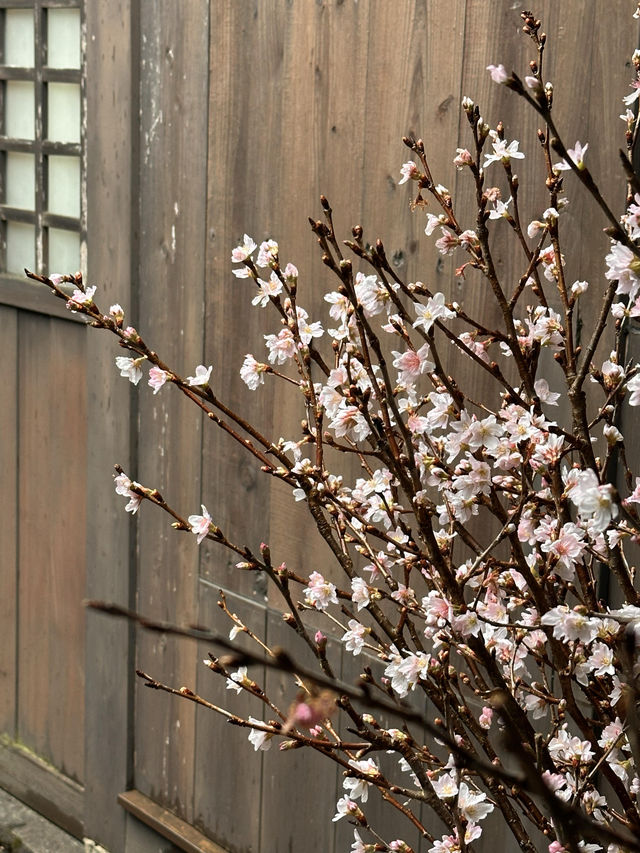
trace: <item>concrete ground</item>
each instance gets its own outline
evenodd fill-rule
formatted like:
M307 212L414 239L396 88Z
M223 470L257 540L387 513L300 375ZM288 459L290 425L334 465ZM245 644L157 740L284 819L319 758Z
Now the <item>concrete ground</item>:
M59 828L0 788L0 851L14 853L84 853L85 845Z

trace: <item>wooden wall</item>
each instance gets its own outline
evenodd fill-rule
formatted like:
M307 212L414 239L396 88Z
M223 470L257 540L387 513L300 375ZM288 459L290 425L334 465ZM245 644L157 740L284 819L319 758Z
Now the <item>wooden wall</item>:
M409 211L410 188L397 186L400 164L410 157L400 139L405 133L424 137L434 177L455 192L460 220L474 227L473 187L451 164L456 147L468 144L466 120L459 115L462 95L472 96L491 126L503 119L508 139L517 137L528 158L517 163L525 213L530 219L547 207L543 186L528 192L541 163L536 134L538 123L511 92L492 83L484 66L500 62L524 75L533 52L520 30L519 9L506 0L403 0L399 2L321 0L317 2L237 0L194 4L177 20L172 2L143 5L143 81L141 100L142 237L140 263L141 314L157 348L171 353L177 368L189 373L199 361L212 365L215 390L256 419L273 438L293 435L302 415L290 390L273 385L259 393L248 392L237 374L246 351L262 357L261 335L278 329L273 317L249 306L250 286L230 275L230 252L246 231L257 240L276 238L283 262L293 261L300 270L299 300L316 317L326 317L321 297L333 284L321 264L306 218L320 215L319 196L326 193L345 239L353 224L362 224L370 242L380 235L404 276L423 280L474 312L491 317L484 285L472 275L455 280L452 260L441 258L424 234L424 214ZM311 827L318 851L347 850L351 829L328 823L341 790L341 777L330 767L308 763L297 753L254 755L244 735L209 715L138 690L136 786L192 822L226 848L237 853L302 850ZM303 573L323 566L324 555L287 491L264 480L248 458L191 412L175 415L174 403L148 394L141 401L140 464L187 514L205 502L216 522L233 538L254 547L267 540L275 556ZM547 75L555 84L558 121L568 143L590 141L588 163L604 188L617 176L616 149L624 141L620 99L628 92L629 58L638 39L629 2L547 2L535 8L550 36ZM223 630L226 626L215 604L219 586L229 591L231 606L265 629L270 641L291 643L252 578L234 571L232 558L218 549L168 535L162 519L142 519L140 531L140 608L154 617L182 617ZM598 301L607 238L599 233L605 224L568 177L571 211L566 215L567 248L573 246L569 280L588 278L593 286L583 306L586 323ZM169 638L139 644L138 665L178 684L189 683L217 704L233 706L228 692L202 667L194 669L194 649ZM504 278L520 276L520 269L496 244ZM475 383L480 398L486 383L462 367L462 383ZM208 100L203 76L208 32ZM239 704L244 713L260 711L245 700ZM622 210L619 180L613 207ZM416 850L426 848L407 831Z
M454 261L440 256L423 233L425 213L409 211L410 188L398 185L400 165L410 157L401 136L423 136L434 177L453 191L461 221L473 228L473 192L467 176L451 165L456 147L468 144L467 125L458 108L463 94L474 98L491 126L503 119L508 139L517 137L528 158L517 165L527 217L547 207L543 188L528 189L540 163L535 120L512 93L492 83L484 66L501 62L524 76L531 51L512 0L174 0L87 0L87 126L89 273L107 299L129 308L128 319L177 371L190 375L198 363L214 364L212 382L220 396L249 414L272 437L295 435L302 415L293 396L276 384L251 394L238 377L245 353L263 357L262 334L278 329L274 317L250 305L250 286L231 275L230 252L244 234L278 240L282 260L300 268L300 303L326 321L323 293L334 286L321 263L306 217L320 215L319 194L329 197L340 234L361 223L370 242L381 236L400 272L491 318L483 283L453 278ZM229 537L254 548L267 541L275 558L302 573L324 568L326 556L286 489L272 482L168 387L156 396L142 384L133 392L113 367L114 346L66 320L52 320L9 285L0 291L0 360L7 365L0 410L0 520L0 727L75 780L74 796L84 796L84 831L113 852L144 853L156 848L138 823L126 818L115 797L129 787L214 840L210 852L273 853L310 849L331 853L349 849L353 834L345 822L330 823L343 781L333 767L295 752L254 753L243 732L174 698L134 685L133 665L177 686L188 684L213 701L244 713L260 714L259 706L231 695L199 662L208 649L163 636L134 635L122 624L78 609L84 595L136 606L149 617L228 628L216 603L220 587L227 591L230 606L276 644L290 646L290 637L254 577L238 573L227 553L170 529L164 516L147 505L133 522L111 489L111 465L116 462L187 515L204 503ZM615 158L625 130L618 116L632 75L628 60L638 41L631 0L542 0L535 9L550 36L547 75L555 84L558 123L568 143L589 141L588 165L618 212L623 205ZM569 281L586 277L592 284L581 309L588 328L603 282L604 223L568 176L567 247L572 247ZM497 236L496 249L505 278L521 274ZM462 383L475 383L475 397L487 393L486 383L461 365ZM389 837L404 836L419 851L429 847L401 828L389 826ZM271 676L268 687L286 703L286 688ZM508 842L496 829L489 844L506 851ZM353 659L339 661L345 677L355 677Z

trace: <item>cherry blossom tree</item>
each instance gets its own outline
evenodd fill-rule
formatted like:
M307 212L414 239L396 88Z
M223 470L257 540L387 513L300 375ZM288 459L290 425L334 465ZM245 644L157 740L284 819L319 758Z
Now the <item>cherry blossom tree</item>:
M303 418L301 434L275 441L224 402L211 385L212 366L199 365L185 378L155 352L116 304L104 313L79 275L28 276L41 282L95 327L112 333L129 355L115 358L120 374L136 386L146 374L154 395L175 387L305 505L334 559L334 566L295 569L273 560L267 544L257 553L228 538L209 506L188 516L118 468L115 483L129 513L153 503L171 517L174 529L216 542L236 555L237 569L265 575L280 600L285 621L318 662L314 670L267 644L220 599L231 634L152 624L136 613L127 614L145 624L210 641L215 651L203 663L229 687L228 709L139 673L149 685L215 710L247 733L255 750L302 748L315 750L344 769L344 790L332 819L354 824L353 853L413 850L402 839L386 839L367 819L368 798L379 795L431 843L430 853L472 851L489 814L501 815L522 852L534 853L533 829L545 836L548 851L640 851L640 764L639 689L640 595L634 583L640 524L640 478L627 465L620 416L624 407L640 405L640 366L626 361L624 328L640 314L640 180L631 163L638 134L635 102L640 91L640 51L633 55L632 93L624 98L626 208L620 216L607 203L588 168L588 144L566 145L553 119L553 87L543 77L546 37L532 12L521 16L535 54L523 78L499 65L487 66L494 82L511 89L540 117L539 153L548 206L533 222L524 221L515 164L526 155L500 124L490 127L470 97L461 102L471 142L452 159L476 188L472 221L431 173L423 141L404 138L413 158L402 166L400 183L414 188L416 216L430 202L424 231L442 254L463 258L458 274L475 269L499 309L500 326L492 329L425 283L404 281L388 260L381 240L369 246L359 226L344 243L335 232L330 204L322 197L322 219L310 223L330 277L324 318L311 317L300 302L305 288L293 263L282 263L279 245L272 239L259 245L247 234L231 253L234 275L245 282L253 309L274 312L275 329L239 368L242 379L257 394L271 382L283 382L298 400ZM586 193L606 216L611 249L605 258L601 308L585 342L577 343L575 308L590 282L566 279L562 237L566 191ZM445 368L444 348L452 344L495 384L497 404L475 399ZM256 663L288 672L299 693L290 708L280 707L251 676ZM517 282L501 281L490 240L494 229L507 229L522 272ZM326 637L336 634L364 672L358 686L337 678ZM263 703L263 716L244 718L233 713L233 695L244 691ZM622 604L613 608L597 586L605 565ZM234 642L240 633L251 639L254 651L241 651ZM360 474L350 479L340 461L355 460ZM598 354L606 340L611 351L602 362ZM619 478L612 477L612 458L618 460ZM568 399L566 419L557 404ZM426 803L434 818L421 818Z

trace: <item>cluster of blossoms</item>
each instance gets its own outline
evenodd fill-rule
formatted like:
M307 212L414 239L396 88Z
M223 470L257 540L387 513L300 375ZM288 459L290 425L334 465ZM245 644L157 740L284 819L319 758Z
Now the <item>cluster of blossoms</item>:
M214 657L204 663L225 678L230 692L247 692L264 702L266 719L228 717L247 728L255 750L304 746L319 750L340 764L345 775L334 819L355 823L353 851L413 851L407 840L384 841L365 817L369 794L377 788L432 845L428 853L471 851L490 813L501 812L521 850L536 853L530 827L546 835L549 852L640 850L640 746L637 725L640 595L634 587L633 547L640 541L640 483L626 467L621 412L640 403L640 370L624 357L624 328L640 311L640 194L632 196L622 217L610 216L611 249L604 260L605 296L592 339L581 349L577 344L575 304L589 286L587 281L567 282L560 237L570 173L604 204L585 162L587 143L565 149L552 123L552 88L538 73L545 42L532 15L522 14L539 56L523 82L500 66L488 66L494 82L514 89L547 123L538 140L543 149L548 206L525 226L514 166L525 157L517 140L507 141L502 124L491 129L469 97L462 102L474 145L457 151L452 165L471 174L481 206L472 229L460 225L450 192L432 179L422 141L406 140L416 159L402 165L401 180L429 193L440 214L428 213L425 231L440 253L462 259L456 274L482 277L501 310L504 324L492 329L422 281L404 282L387 260L381 241L369 247L358 227L346 244L356 261L346 257L335 236L330 206L322 199L324 218L311 226L338 285L324 295L326 319L299 305L298 269L281 263L278 243L244 237L231 256L236 277L252 285L252 306L273 309L280 325L264 336L264 356L247 353L239 373L251 392L280 379L299 392L304 412L302 435L273 441L221 403L210 387L212 366L200 365L185 379L158 359L116 305L103 315L94 303L94 290L69 277L46 281L70 306L116 334L133 356L115 359L121 374L137 385L147 363L153 393L172 383L253 454L264 470L290 486L294 499L305 502L337 566L275 567L265 544L259 556L226 538L207 509L183 519L156 493L118 474L115 487L133 514L146 499L171 512L175 527L220 543L242 556L237 569L264 573L282 597L286 620L314 653L322 678L296 674L300 692L288 711L281 711L242 666L233 672ZM382 699L355 688L338 700L330 688L334 675L329 633L362 665L365 681ZM515 286L499 281L489 241L491 229L512 229L521 255L522 276ZM497 389L494 405L479 400L442 367L452 346L472 369L489 376ZM610 317L615 334L614 349L602 364L594 361ZM418 809L425 801L449 831L439 839ZM331 720L339 705L358 741L344 741ZM222 603L234 637L242 630L267 647ZM360 466L331 474L338 453ZM629 107L640 93L640 53L633 58L636 77ZM635 141L635 118L625 112L629 152ZM624 606L610 606L602 589L615 589ZM381 722L396 710L403 728L388 728ZM65 280L79 285L70 297L60 289ZM620 465L619 488L610 471L616 458ZM541 375L545 349L554 366ZM587 404L586 382L599 386Z

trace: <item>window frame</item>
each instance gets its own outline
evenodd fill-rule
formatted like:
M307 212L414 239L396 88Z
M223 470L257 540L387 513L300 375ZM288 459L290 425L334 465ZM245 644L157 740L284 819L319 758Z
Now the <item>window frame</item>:
M48 229L55 228L78 233L80 243L80 271L86 274L87 260L86 149L86 13L84 0L0 0L0 303L74 320L79 317L67 311L59 300L53 300L45 289L21 277L19 273L6 271L7 243L7 224L11 221L35 226L35 258L38 272L73 272L77 270L48 270ZM52 68L47 65L47 14L49 9L80 9L80 69ZM45 137L47 126L47 97L44 88L50 83L72 83L80 86L80 142L49 141ZM78 156L80 164L80 186L79 217L48 212L48 156ZM34 68L6 64L4 58L5 13L14 10L24 9L32 11L34 16ZM23 139L7 136L4 128L6 84L11 81L34 82L34 139ZM34 154L35 164L35 196L33 209L22 209L6 204L6 171L7 155L11 152Z

